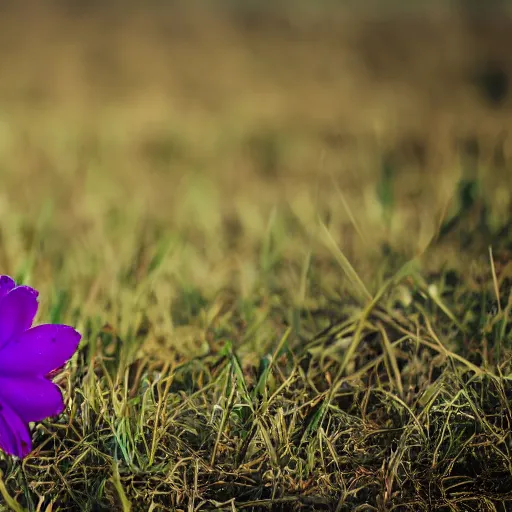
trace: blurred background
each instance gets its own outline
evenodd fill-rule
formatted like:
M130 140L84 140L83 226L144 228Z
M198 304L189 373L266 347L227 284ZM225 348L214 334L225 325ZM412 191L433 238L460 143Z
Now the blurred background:
M500 1L406 2L390 1L188 2L171 1L111 2L49 1L2 2L0 21L0 222L2 241L1 265L7 270L18 271L17 254L39 242L34 257L49 275L64 264L63 249L74 255L68 269L77 279L86 253L91 264L94 255L105 267L108 251L118 263L125 253L127 267L140 243L154 243L166 233L177 233L199 251L191 280L213 275L210 268L201 273L199 262L206 252L210 264L234 253L245 258L266 234L271 208L277 208L313 231L319 218L331 228L337 242L354 258L358 257L354 220L367 240L360 253L389 242L410 255L423 251L451 211L461 183L478 183L478 194L486 209L486 228L494 235L511 219L510 93L512 27L509 5ZM293 223L284 223L283 232L290 241L294 238Z

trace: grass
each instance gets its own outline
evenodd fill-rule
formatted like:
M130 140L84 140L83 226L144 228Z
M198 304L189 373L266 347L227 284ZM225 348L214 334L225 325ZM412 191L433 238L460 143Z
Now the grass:
M325 30L344 20L324 20L315 31L299 15L288 28L298 41L294 46L270 20L245 33L236 29L244 20L215 18L204 33L200 14L181 13L195 38L156 43L144 25L99 36L102 16L64 23L57 11L36 26L27 14L16 26L27 34L26 45L16 50L17 72L3 83L0 212L0 270L41 290L40 322L68 322L84 333L80 350L59 378L68 406L64 415L33 426L34 452L21 462L0 455L0 490L5 510L54 511L222 510L445 511L509 511L512 501L512 334L511 193L508 177L508 139L499 137L509 121L464 88L431 106L418 86L395 99L389 84L367 80L353 68L355 88L346 83L346 67L337 68L336 32ZM98 60L79 69L68 65L99 46ZM55 26L77 31L77 44L63 45ZM57 73L41 73L40 62L53 62ZM212 61L222 71L203 81ZM15 70L6 54L0 61L3 70ZM172 59L176 76L162 65ZM109 75L102 59L118 71ZM347 42L342 52L358 54Z

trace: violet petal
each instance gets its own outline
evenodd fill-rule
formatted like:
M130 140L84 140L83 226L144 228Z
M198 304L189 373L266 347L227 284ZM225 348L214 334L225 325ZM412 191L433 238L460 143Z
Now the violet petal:
M80 342L81 336L76 330L69 326L54 324L43 324L29 329L11 340L0 349L0 375L5 376L38 375L43 376L58 368L62 367L71 357L75 352Z
M37 312L38 306L37 298L38 294L34 289L26 286L19 286L8 292L4 297L0 299L0 347L12 338L21 334L26 330L30 328Z
M8 404L0 402L0 448L9 455L13 455L22 458L26 456L32 450L32 446L30 434L28 427Z
M19 377L8 377L0 376L0 403L8 405L25 423L40 421L46 418L59 415L65 408L62 395L57 385L42 377L33 377L29 378Z
M4 297L6 294L16 286L15 282L11 277L6 275L2 275L1 277L0 275L0 299Z

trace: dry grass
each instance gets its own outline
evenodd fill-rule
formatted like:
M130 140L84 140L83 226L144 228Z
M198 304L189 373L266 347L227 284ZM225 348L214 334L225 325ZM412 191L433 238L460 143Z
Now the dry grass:
M67 322L85 333L80 351L61 379L69 405L66 415L34 427L35 452L22 462L2 459L0 489L7 509L48 510L437 510L509 510L512 498L510 389L512 243L509 232L511 215L509 97L498 104L471 77L490 58L508 70L505 23L478 27L465 17L397 15L368 18L351 10L227 11L178 6L175 10L108 7L63 9L34 3L28 11L15 6L1 18L0 87L0 270L41 289L40 321Z

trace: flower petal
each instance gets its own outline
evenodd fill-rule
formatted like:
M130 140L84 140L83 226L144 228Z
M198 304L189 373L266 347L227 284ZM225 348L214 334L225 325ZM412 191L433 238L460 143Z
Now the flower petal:
M6 275L2 275L1 277L0 275L0 299L16 286L15 282L11 277Z
M38 301L37 303L38 292L32 288L25 286L20 286L14 288L5 295L0 301L0 347L13 337L21 334L26 330L30 328L38 308Z
M42 377L33 377L29 378L19 377L2 377L0 379L0 402L9 405L12 410L26 423L40 421L46 418L59 415L65 408L61 392L57 385Z
M26 456L32 449L32 445L30 433L28 427L9 405L0 401L0 447L5 453L22 458Z
M44 324L29 329L0 348L0 375L5 376L43 376L62 366L69 360L76 350L80 342L81 336L76 330L69 326L54 324Z

